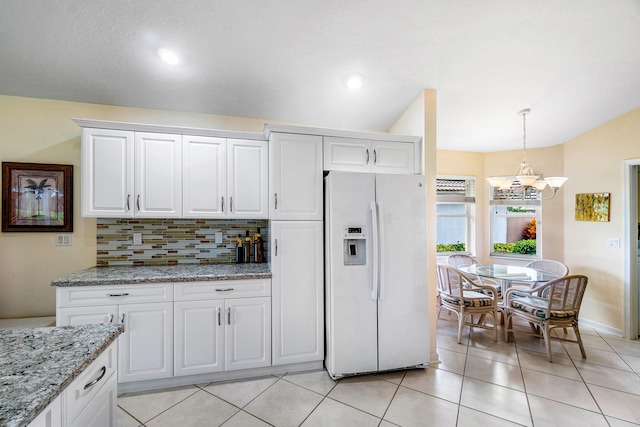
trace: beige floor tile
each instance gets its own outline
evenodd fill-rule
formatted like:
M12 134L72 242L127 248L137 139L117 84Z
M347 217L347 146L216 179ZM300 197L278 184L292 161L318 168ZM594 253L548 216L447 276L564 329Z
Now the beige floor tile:
M476 357L468 355L465 371L465 376L488 382L521 391L524 391L524 385L521 371L519 366L494 361Z
M224 427L269 427L269 424L241 410L239 411L223 424Z
M396 424L392 423L385 420L382 420L379 426L380 427L394 427L398 425Z
M629 427L640 426L640 424L633 423L625 421L612 417L607 416L606 418L609 423L610 427Z
M475 348L469 347L467 355L486 359L499 362L518 366L518 360L516 348L509 346L496 346L493 348Z
M493 416L483 412L477 411L460 405L458 416L457 427L510 427L521 426L521 424L517 424L510 421Z
M131 393L120 396L117 401L118 405L137 419L144 423L190 396L199 391L200 389L194 386L187 386L162 390L137 393Z
M341 426L339 425L359 427L374 427L378 426L381 420L378 418L326 397L320 404L302 424L303 427Z
M245 411L271 424L279 426L296 426L300 425L322 400L324 396L283 380L279 380L246 406L244 408Z
M531 426L532 423L525 393L515 390L471 378L465 378L463 385L461 404L463 406L523 425Z
M640 341L634 340L627 340L615 338L605 338L605 340L617 353L622 354L633 356L640 357Z
M596 365L588 364L583 364L578 367L579 372L586 383L614 389L619 391L623 391L634 394L640 395L640 377L634 372L624 371Z
M529 402L534 423L535 426L556 427L578 426L601 427L607 427L608 424L604 416L599 412L594 412L535 396L529 395Z
M354 377L341 380L337 386L329 393L328 397L378 417L383 416L396 391L398 386L389 382L377 379L369 376L363 377Z
M249 380L245 380L229 382L213 383L205 387L204 390L240 408L242 408L276 382L279 379L271 376L263 378Z
M219 426L235 414L240 409L202 390L200 390L151 420L144 424L148 427L173 427L178 426L182 427L213 426Z
M633 423L640 424L640 396L593 385L588 386L604 415L609 416Z
M458 409L458 405L438 398L405 388L401 386L398 390L391 404L385 414L384 419L393 423L404 427L415 426L422 426L455 427Z
M582 381L577 381L544 373L526 369L522 369L525 383L526 391L529 395L534 395L570 405L576 406L583 409L594 411L599 411L598 407L593 399L586 386Z
M374 378L380 379L396 384L400 384L402 381L407 371L405 369L400 371L384 372L371 374ZM418 368L418 370L422 370L422 368Z
M325 370L320 371L296 373L290 373L284 376L283 379L295 384L306 388L322 395L326 395L337 385L337 381L332 380L331 378Z
M438 334L436 338L436 343L438 348L443 348L448 350L457 352L462 353L467 353L467 348L468 338L463 338L460 344L457 343L457 337L453 336Z
M578 344L565 343L565 347L571 358L577 366L586 363L599 365L617 369L631 371L631 369L624 360L613 351L606 351L590 348L585 348L587 358L582 358L582 357Z
M582 379L572 360L569 358L558 357L554 358L551 364L547 359L546 354L526 351L522 350L518 350L518 354L521 367L536 371L542 372L567 378L580 381Z
M440 369L462 375L464 372L466 361L466 353L461 353L454 351L449 350L442 348L437 348L437 352L440 360L440 363L433 365L433 368Z
M621 354L620 353L621 360L622 358L632 370L637 373L640 373L640 357Z
M519 350L524 350L538 353L546 355L546 346L545 341L542 337L534 335L530 333L521 333L516 335L516 345ZM551 345L552 359L560 357L569 358L568 354L561 341L552 338Z
M460 399L463 376L442 370L429 368L422 370L413 370L408 372L401 384L402 386L459 404Z
M118 427L138 427L142 424L121 408L117 406L117 423Z

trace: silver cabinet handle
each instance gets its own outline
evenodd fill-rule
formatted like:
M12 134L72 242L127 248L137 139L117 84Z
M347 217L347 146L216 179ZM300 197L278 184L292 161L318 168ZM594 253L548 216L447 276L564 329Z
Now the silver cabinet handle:
M221 209L224 214L224 197L221 197Z
M118 297L127 296L130 294L128 293L120 293L118 294L107 294L108 297Z
M374 166L377 162L377 153L375 149L373 150L374 156Z
M370 159L370 154L369 149L366 149L366 163L368 166Z
M227 310L227 319L228 325L231 325L231 310L230 306Z
M140 195L137 195L137 210L140 211Z
M221 312L220 307L217 307L217 316L218 326L221 326Z
M228 197L230 198L230 212L233 212L233 200L232 196Z
M108 323L112 323L114 318L114 315L112 314L111 313L109 319Z
M277 210L278 202L278 197L277 193L274 194L275 198L274 205L274 209Z
M130 209L130 194L127 195L126 208L127 213Z
M223 289L218 289L214 290L217 292L227 292L232 291L235 289L233 288L227 288Z
M84 386L84 390L91 387L97 383L105 376L106 372L106 368L104 365L101 369L101 373L100 374L97 378L92 381L88 383Z
M275 242L275 256L277 256L278 252L278 240L276 237Z

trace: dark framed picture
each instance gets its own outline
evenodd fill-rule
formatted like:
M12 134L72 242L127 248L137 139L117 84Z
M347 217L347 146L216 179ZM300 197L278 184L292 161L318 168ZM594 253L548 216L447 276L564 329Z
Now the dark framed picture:
M6 162L2 162L2 232L73 232L73 165L67 165Z

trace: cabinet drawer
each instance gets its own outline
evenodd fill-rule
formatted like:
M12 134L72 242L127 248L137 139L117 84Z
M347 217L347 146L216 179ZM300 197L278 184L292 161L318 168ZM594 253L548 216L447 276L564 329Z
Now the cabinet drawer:
M162 284L119 285L107 286L91 286L57 287L57 307L69 307L131 303L171 302L173 299L173 289L172 284L168 283Z
M251 279L249 280L206 281L177 283L174 285L175 301L182 301L206 299L218 299L233 298L254 297L271 296L271 279Z
M117 370L117 342L113 342L110 346L89 365L64 391L65 395L64 404L65 406L67 425L72 423L75 419L90 402L100 391Z

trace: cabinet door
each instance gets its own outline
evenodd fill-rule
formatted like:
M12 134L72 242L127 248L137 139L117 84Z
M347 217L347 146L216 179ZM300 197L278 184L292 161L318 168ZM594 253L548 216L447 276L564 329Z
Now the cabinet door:
M228 173L227 177L228 213L228 218L268 218L268 145L266 141L241 140L227 139L227 160Z
M134 132L125 131L83 128L81 144L82 158L82 188L81 193L82 215L88 217L133 217L134 169Z
M118 305L107 305L105 306L95 306L64 308L58 308L56 311L56 325L61 326L91 324L118 322Z
M225 370L231 370L271 366L271 299L267 297L262 298L245 298L225 300L226 329L225 334Z
M107 382L102 388L99 393L94 396L81 414L73 422L69 427L111 427L117 425L117 386L116 375L112 375Z
M309 135L287 134L279 134L275 133L271 135L269 150L270 164L270 218L276 220L323 220L323 196L322 137Z
M371 141L372 161L372 172L380 173L401 174L414 174L414 144L410 143L381 141Z
M119 319L123 319L125 332L119 336L118 382L124 382L153 379L171 377L173 365L172 361L173 351L173 303L152 303L150 304L127 304L119 306Z
M58 396L34 419L27 425L30 427L62 427L62 398Z
M224 327L222 320L224 309L224 300L187 301L174 303L174 317L175 321L174 340L174 376L198 374L220 371L224 369Z
M223 218L227 215L224 210L226 194L226 140L222 138L191 136L184 135L182 139L183 151L183 188L182 192L183 202L183 217L208 218Z
M172 134L146 133L136 132L135 137L135 216L140 217L155 218L180 217L182 213L182 179L181 136Z
M333 137L324 137L324 170L334 170L358 172L369 172L373 159L369 140L349 138Z
M285 222L273 221L271 228L272 249L277 243L278 249L271 259L272 273L273 341L273 365L279 365L321 360L324 358L324 345L323 230L323 221L305 222Z

